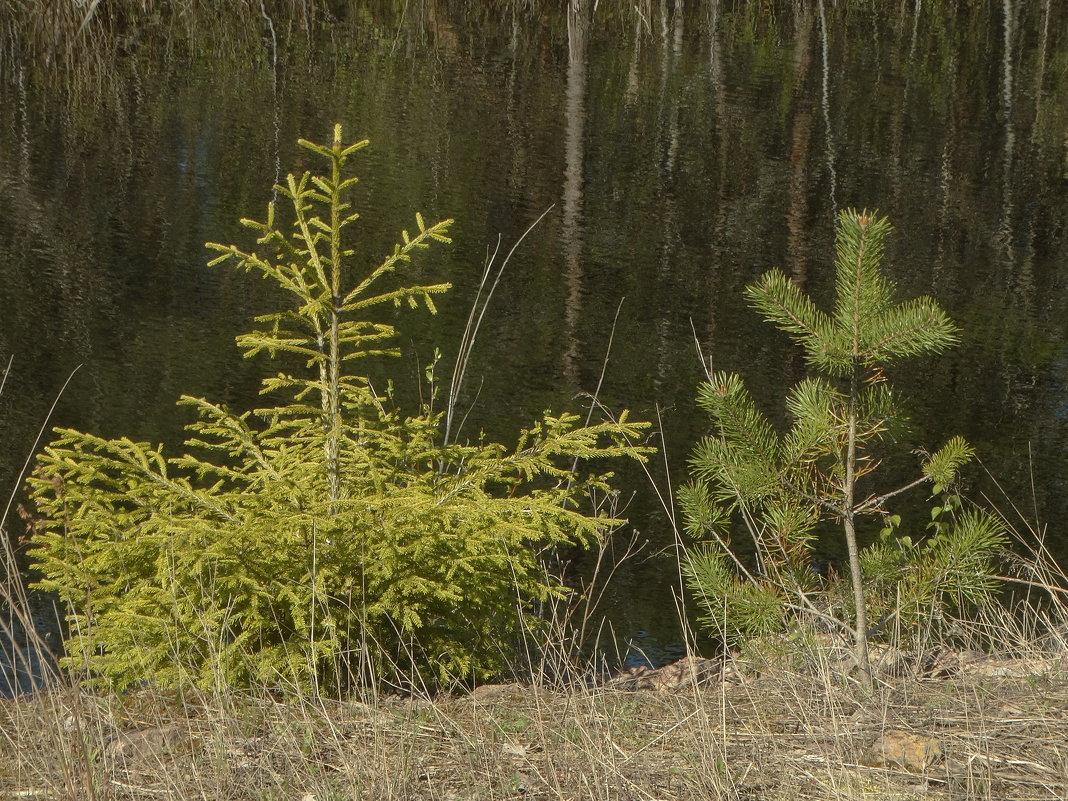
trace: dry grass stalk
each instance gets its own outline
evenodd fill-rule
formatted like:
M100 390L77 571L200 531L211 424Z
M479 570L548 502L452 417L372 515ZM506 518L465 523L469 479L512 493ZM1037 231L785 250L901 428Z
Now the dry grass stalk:
M731 679L665 692L579 686L564 690L514 684L483 688L474 694L427 697L376 696L363 702L302 698L278 701L269 692L169 695L146 689L124 695L97 694L67 686L0 704L0 796L51 799L423 799L816 799L890 801L938 799L1060 799L1068 796L1068 670L1053 659L1042 663L1046 672L1020 676L992 675L969 667L943 675L884 676L870 695L838 669L834 653L818 649L799 661L794 652L765 653L763 663L736 664ZM928 764L876 763L871 756L872 744L886 734L938 743Z

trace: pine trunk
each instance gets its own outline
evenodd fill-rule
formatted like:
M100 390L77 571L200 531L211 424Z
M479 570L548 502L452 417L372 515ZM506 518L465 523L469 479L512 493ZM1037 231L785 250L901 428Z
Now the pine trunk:
M854 369L850 387L849 412L844 486L843 525L849 559L855 609L855 654L863 685L869 690L872 686L872 674L869 657L865 591L864 590L859 551L854 521L856 468L857 422L858 415L856 406L858 378L856 369Z

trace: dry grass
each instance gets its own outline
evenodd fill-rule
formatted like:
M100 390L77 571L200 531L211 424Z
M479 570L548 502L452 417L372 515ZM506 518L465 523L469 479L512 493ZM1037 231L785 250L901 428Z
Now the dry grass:
M1068 794L1068 675L1055 660L1031 663L1032 676L998 676L1021 661L993 663L946 678L885 677L870 696L825 658L796 669L787 664L741 667L729 679L675 692L627 691L605 687L564 691L507 684L483 689L473 695L426 698L377 697L368 703L307 698L278 701L266 693L170 696L147 690L121 695L99 695L68 686L0 705L0 797L55 799L284 799L326 801L336 799L802 799L1064 799ZM925 768L871 767L866 755L875 740L891 730L932 738L942 752Z

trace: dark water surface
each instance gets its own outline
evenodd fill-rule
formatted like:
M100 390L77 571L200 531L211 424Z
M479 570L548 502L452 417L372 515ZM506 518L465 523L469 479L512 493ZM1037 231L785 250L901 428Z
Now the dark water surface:
M602 2L569 16L564 5L443 2L375 4L313 34L279 25L238 42L208 35L172 46L164 39L128 43L106 70L83 70L62 80L5 52L0 97L0 355L15 360L0 402L2 487L12 487L48 408L70 371L80 365L51 420L106 435L179 443L186 415L173 404L182 392L245 406L254 402L261 365L241 360L232 338L273 301L265 284L206 265L205 241L252 243L237 219L261 216L277 176L312 165L296 138L328 140L334 121L373 144L360 163L361 251L371 263L420 209L428 219L455 217L455 244L421 261L422 277L456 284L435 319L414 313L401 320L407 355L392 366L398 385L413 387L435 344L452 359L487 254L501 235L506 250L544 210L553 208L511 259L475 347L464 404L474 406L467 430L507 439L545 408L583 408L576 395L597 388L609 340L613 344L599 393L603 404L662 421L666 463L653 466L662 492L684 480L687 451L707 425L692 403L702 370L697 344L717 367L740 371L769 410L804 370L798 354L742 301L742 288L770 267L781 267L822 300L833 290L833 219L846 206L878 208L896 224L885 267L906 295L933 294L964 329L962 346L895 372L917 435L902 451L963 433L1014 500L1046 524L1061 554L1068 552L1068 136L1068 4L1050 0L947 2ZM619 573L607 601L618 631L654 648L677 640L672 526L645 477L628 469L621 477L645 550ZM974 470L972 492L990 487Z

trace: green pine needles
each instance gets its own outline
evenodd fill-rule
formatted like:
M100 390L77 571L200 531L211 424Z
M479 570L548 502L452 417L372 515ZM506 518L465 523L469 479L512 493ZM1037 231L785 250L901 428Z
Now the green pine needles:
M44 519L33 550L43 586L69 604L66 666L118 687L149 680L161 685L247 685L337 691L378 683L486 677L506 663L522 629L538 626L533 605L566 592L547 575L538 556L543 549L563 544L590 545L618 522L592 512L591 494L610 492L610 474L575 467L608 457L643 458L644 449L632 445L646 426L626 420L583 425L575 415L548 415L520 434L517 445L445 443L443 418L429 400L415 416L405 416L356 369L363 359L397 354L396 333L386 314L395 305L434 311L434 300L449 284L407 284L402 277L415 254L447 239L451 219L427 225L420 215L384 260L364 274L357 273L347 236L358 217L346 199L357 179L348 174L348 161L367 141L345 145L338 125L331 146L299 142L328 163L324 173L292 176L278 190L288 211L283 224L271 204L264 222L241 220L258 235L256 251L209 243L222 263L275 282L291 300L283 309L257 317L255 329L236 338L245 355L285 356L306 369L266 377L261 391L275 404L238 414L201 398L181 398L196 413L184 453L174 457L149 444L62 429L42 455L32 485Z
M688 532L702 543L688 552L687 581L705 612L704 624L729 638L756 636L784 630L803 618L851 635L863 681L871 683L867 638L897 618L907 624L936 618L947 609L984 601L994 589L993 560L1004 541L1004 526L986 511L964 507L953 487L959 468L974 455L969 445L957 436L923 460L917 479L894 488L881 488L875 478L889 429L902 424L883 367L909 357L940 352L957 342L957 329L934 300L925 297L899 303L894 300L894 285L880 273L883 246L891 227L885 217L848 210L840 215L837 228L836 297L832 312L823 312L782 271L770 271L746 291L750 304L799 344L814 375L798 383L785 399L790 428L780 433L757 408L739 376L716 372L699 389L698 404L710 414L715 432L698 443L691 457L693 481L679 492ZM837 582L814 571L813 550L822 525L829 521L839 526L848 552L849 576ZM889 500L921 484L930 484L936 499L928 529L918 534L886 509ZM739 520L755 542L756 564L736 557L729 534ZM866 519L882 520L882 530L872 545L860 551L861 527Z

